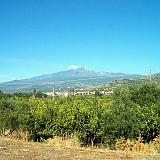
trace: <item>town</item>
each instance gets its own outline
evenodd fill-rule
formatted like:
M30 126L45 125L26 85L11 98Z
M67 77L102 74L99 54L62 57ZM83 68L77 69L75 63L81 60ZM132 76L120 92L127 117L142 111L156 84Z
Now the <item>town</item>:
M69 91L57 91L56 92L55 87L54 85L52 91L46 92L42 92L42 93L47 95L49 96L58 97L56 96L61 97L76 96L89 96L93 95L97 96L104 95L109 95L113 93L113 88L106 88L102 90L103 89L75 89L75 90L73 89Z

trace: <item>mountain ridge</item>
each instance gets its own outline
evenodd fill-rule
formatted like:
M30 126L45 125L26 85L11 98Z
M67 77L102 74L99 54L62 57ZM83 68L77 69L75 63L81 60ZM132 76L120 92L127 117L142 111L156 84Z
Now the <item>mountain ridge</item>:
M91 78L104 77L108 76L111 77L118 76L135 75L139 75L137 74L131 74L119 72L114 73L108 72L99 72L92 70L87 69L83 67L76 69L71 69L57 72L48 74L43 74L39 76L35 76L30 78L21 79L19 80L14 80L6 82L2 82L5 83L11 83L23 81L27 82L32 81L30 82L37 81L35 82L42 80L47 80L51 78L54 82L55 80L55 76L58 76L58 81L63 81L68 79L69 80L76 80L78 78L82 79L85 78ZM60 76L62 76L62 80L61 78ZM67 74L67 78L66 76ZM56 78L57 81L57 77Z
M103 72L99 72L87 69L83 67L79 67L81 68L67 70L53 73L49 74L45 74L38 76L25 79L9 81L9 82L0 83L0 90L8 92L20 92L31 91L35 89L37 90L44 91L50 90L55 83L57 86L60 90L68 90L72 88L83 88L91 86L100 85L111 82L113 80L127 78L131 79L136 78L141 76L142 75L134 74L128 74L119 72L117 73Z

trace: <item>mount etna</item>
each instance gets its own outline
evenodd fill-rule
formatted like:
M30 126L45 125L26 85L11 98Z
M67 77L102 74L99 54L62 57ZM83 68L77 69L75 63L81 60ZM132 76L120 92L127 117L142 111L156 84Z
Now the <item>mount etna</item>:
M34 77L27 79L15 80L7 82L1 83L0 86L0 90L10 93L17 92L30 92L34 90L41 91L50 91L53 87L53 85L55 85L57 90L61 90L62 91L64 90L77 89L89 87L106 84L114 80L125 79L134 79L139 77L142 75L135 74L117 73L103 72L99 72L91 70L82 67L80 68L67 70L54 73L50 74L45 74L40 76Z

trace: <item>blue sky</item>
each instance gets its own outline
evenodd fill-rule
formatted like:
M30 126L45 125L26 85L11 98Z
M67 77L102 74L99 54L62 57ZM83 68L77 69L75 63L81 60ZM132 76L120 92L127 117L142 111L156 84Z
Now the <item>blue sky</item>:
M153 72L160 72L160 9L160 0L0 0L0 82L16 79L26 78L43 74L51 73L67 69L67 67L72 65L79 66L83 66L97 71L120 72L146 74L149 70L151 68Z

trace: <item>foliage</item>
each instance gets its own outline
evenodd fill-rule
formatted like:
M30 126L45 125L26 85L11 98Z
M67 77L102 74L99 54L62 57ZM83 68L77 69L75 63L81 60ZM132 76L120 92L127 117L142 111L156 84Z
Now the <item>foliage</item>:
M30 140L39 141L55 136L60 136L65 138L72 137L79 139L84 145L98 145L115 146L116 140L122 137L126 140L128 139L132 140L136 140L137 137L143 137L144 142L150 142L157 136L160 134L160 89L157 84L147 83L142 84L134 84L118 88L115 90L113 95L107 96L84 96L55 97L54 99L50 97L46 97L42 95L37 96L37 92L29 95L25 94L20 94L6 95L0 91L0 129L10 129L12 131L20 130L28 131Z

